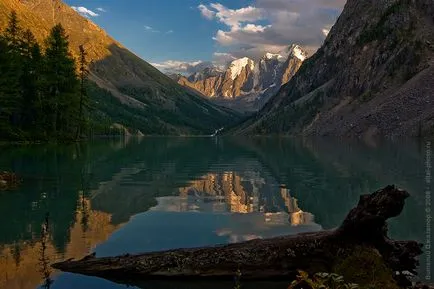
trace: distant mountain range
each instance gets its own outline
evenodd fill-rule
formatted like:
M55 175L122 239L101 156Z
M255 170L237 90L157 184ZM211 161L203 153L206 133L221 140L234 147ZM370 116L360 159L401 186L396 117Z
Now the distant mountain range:
M434 135L434 6L432 0L418 0L414 1L402 0L380 1L348 0L342 13L330 32L321 48L311 57L305 61L297 73L261 110L248 120L225 132L233 134L266 135L274 134L285 135L357 137L369 138L376 137L393 137Z
M62 24L69 36L71 52L74 56L78 55L79 45L83 45L92 64L90 68L90 78L93 83L89 90L94 111L92 115L95 122L107 123L117 127L125 127L130 131L139 131L144 134L182 135L187 134L212 134L217 129L238 119L237 114L230 110L218 106L207 101L191 90L187 90L129 51L90 20L82 16L60 0L0 0L0 31L6 27L9 15L13 10L17 12L21 27L30 29L40 43L47 37L50 30L57 23Z
M255 111L260 109L269 99L273 95L278 91L283 84L287 83L298 70L303 62L307 58L307 54L299 45L292 45L277 54L269 53L265 53L261 59L255 61L247 57L234 60L229 64L226 70L221 70L216 67L208 67L187 77L182 75L169 75L180 84L198 91L204 96L220 104L243 111Z
M92 63L90 78L93 83L89 89L93 121L121 128L126 127L128 131L146 134L177 135L212 134L224 127L222 133L240 135L284 135L358 137L369 138L379 136L397 137L434 135L434 6L431 0L400 0L380 1L348 0L342 13L320 49L309 58L300 46L292 45L277 54L267 53L257 61L245 57L232 61L226 69L221 70L215 67L209 67L193 75L168 77L129 51L91 21L80 15L60 0L0 0L0 29L5 29L10 12L15 9L23 27L30 29L41 44L53 25L61 23L69 34L70 46L74 56L78 56L78 47L83 44ZM256 113L251 117L239 124L240 115L229 108Z

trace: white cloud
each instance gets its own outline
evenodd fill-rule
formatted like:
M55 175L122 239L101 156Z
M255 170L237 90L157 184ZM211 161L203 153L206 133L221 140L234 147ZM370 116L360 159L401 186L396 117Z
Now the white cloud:
M236 59L236 57L229 53L223 52L214 52L212 61L200 61L202 60L193 61L187 62L189 61L168 60L163 62L157 63L150 63L155 67L164 73L176 73L188 76L196 72L202 71L206 68L211 67L216 67L222 70L225 70L230 62Z
M152 65L161 71L165 73L177 73L185 75L189 75L195 72L203 70L206 67L212 66L212 63L208 62L200 61L194 61L188 62L186 61L168 60L163 62L157 63L151 63L151 66Z
M159 30L155 30L153 27L146 25L144 27L146 31L155 33L159 33L160 32Z
M165 32L167 33L165 34L171 34L175 32L173 30L169 30Z
M108 12L103 8L99 7L95 9L98 11L103 12Z
M71 8L80 14L85 17L96 17L100 15L90 10L85 7L79 6L81 7L71 6Z
M234 56L258 56L265 52L276 52L288 45L294 43L299 44L306 48L310 53L314 52L322 43L347 1L344 0L256 0L253 5L238 9L231 9L219 3L215 3L202 7L201 11L206 9L213 12L213 17L208 19L214 19L226 25L227 29L219 29L212 38L222 46L228 46Z
M221 44L224 45L230 45L234 43L235 43L234 38L229 35L229 33L227 33L221 30L218 30L215 37L212 38Z
M213 53L213 56L216 57L223 57L228 58L234 60L235 58L232 54L224 52L217 52Z
M226 69L228 67L228 63L229 63L237 58L236 57L229 53L223 52L215 52L213 55L213 65L217 67L222 70Z
M208 15L212 15L212 17L206 17L209 19L213 19L214 17L220 22L225 24L231 28L231 30L236 30L240 29L243 23L251 22L255 22L259 20L264 19L264 10L251 6L246 7L238 9L230 9L226 7L219 3L212 3L207 7L201 4L199 8L204 16L204 10Z
M215 52L212 57L212 61L194 61L190 62L171 60L160 63L154 63L153 65L164 72L172 72L187 75L201 70L206 67L214 66L222 69L226 68L228 63L237 58L247 56L253 58L261 57L265 52L276 53L291 44L299 44L311 54L320 46L332 27L346 2L346 0L255 0L252 5L236 9L229 8L219 3L201 4L196 7L204 18L222 23L223 27L217 30L212 38L219 44L224 52ZM151 26L149 30L153 30Z
M214 18L215 14L215 12L210 10L211 9L208 9L205 5L201 4L198 7L198 8L200 11L203 17L204 17L210 20Z
M252 24L247 24L240 30L247 32L253 33L264 32L266 28L270 28L273 26L269 25L265 26Z
M342 9L345 4L348 0L312 0L308 2L303 0L256 0L256 6L269 10L286 10L290 9L292 11L299 12L304 11L307 9L329 8L334 9Z

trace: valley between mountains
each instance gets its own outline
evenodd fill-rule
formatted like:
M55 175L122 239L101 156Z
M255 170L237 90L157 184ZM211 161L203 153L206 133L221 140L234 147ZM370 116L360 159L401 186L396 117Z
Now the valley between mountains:
M69 37L69 44L72 55L77 59L79 52L79 46L83 45L88 57L90 74L89 78L91 82L88 88L92 110L91 116L94 130L107 131L107 127L121 130L128 134L163 135L207 135L212 133L217 129L239 119L239 114L211 103L205 100L196 93L183 88L168 77L127 49L89 19L82 16L60 0L0 0L0 31L4 30L8 23L8 18L13 10L17 13L19 24L25 29L29 29L41 44L47 36L51 28L59 23L63 26Z
M164 74L120 44L89 19L82 16L60 0L0 0L0 29L4 30L8 23L8 16L12 11L16 12L21 25L31 31L39 42L44 40L53 26L59 22L67 32L72 55L77 59L80 44L86 49L90 63L90 69L88 92L91 104L89 119L92 128L97 131L117 129L126 134L153 135L212 135L216 133L230 135L285 135L359 137L377 137L434 136L434 6L431 0L348 0L341 15L316 53L308 55L299 44L291 44L285 49L276 53L269 52L256 59L245 57L235 59L224 68L211 66L190 75Z

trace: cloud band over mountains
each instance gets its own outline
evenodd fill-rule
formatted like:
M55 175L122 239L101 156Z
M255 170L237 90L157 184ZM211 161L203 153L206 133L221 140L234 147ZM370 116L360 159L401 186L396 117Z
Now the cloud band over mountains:
M252 58L257 58L267 52L274 53L293 43L299 44L305 48L309 53L313 53L321 45L345 5L346 0L257 0L251 5L235 9L224 6L220 3L201 4L196 8L206 21L217 21L222 27L211 36L215 41L221 52L215 52L226 54L226 59L248 56ZM174 61L157 64L158 69L169 70ZM220 67L224 64L220 61L212 61ZM189 62L190 66L180 66L189 67L193 64Z

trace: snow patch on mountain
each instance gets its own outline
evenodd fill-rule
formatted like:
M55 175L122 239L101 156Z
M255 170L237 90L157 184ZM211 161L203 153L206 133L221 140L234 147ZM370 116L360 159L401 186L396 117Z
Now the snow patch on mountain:
M281 55L280 54L266 53L264 57L264 58L268 60L275 59L280 60L284 60L284 57Z
M306 58L307 57L305 53L301 49L299 46L295 46L297 47L294 47L293 51L293 55L302 61L304 61Z
M244 67L245 67L248 65L249 65L251 70L253 70L255 66L254 61L248 58L248 57L245 57L232 61L231 65L229 67L230 73L231 71L231 76L232 80L235 80L241 73Z
M205 96L216 99L234 100L235 98L242 97L239 102L233 102L233 104L223 104L230 106L235 105L240 109L245 109L249 111L254 108L256 110L266 103L267 100L274 95L283 84L287 83L300 67L302 63L308 56L299 45L291 45L279 52L274 51L265 53L260 58L255 61L247 57L234 60L226 66L226 71L213 66L208 67L201 71L188 77L190 83L188 86L197 90Z
M283 55L285 59L288 59L290 57L295 57L299 59L300 61L304 61L308 56L307 54L299 45L293 44L284 50L278 53L281 55Z

